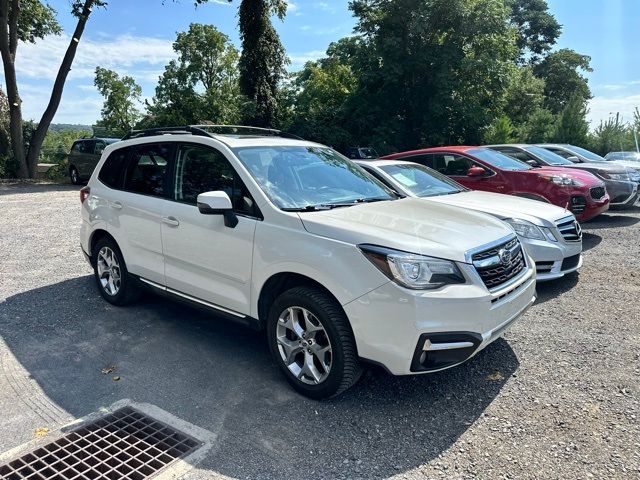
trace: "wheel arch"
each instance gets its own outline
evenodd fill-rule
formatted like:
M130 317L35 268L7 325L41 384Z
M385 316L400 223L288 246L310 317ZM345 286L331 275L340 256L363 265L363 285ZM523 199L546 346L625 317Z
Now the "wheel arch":
M107 231L101 228L97 228L99 229L94 230L91 235L89 239L89 256L93 256L94 251L94 247L98 241L104 238L108 238L114 242L115 244L119 246L115 238Z
M265 281L260 290L257 302L257 310L259 323L263 329L266 324L267 318L271 307L278 296L286 291L296 287L304 286L316 288L331 296L343 312L348 322L348 318L338 298L326 287L316 280L303 274L292 272L280 272L272 275Z

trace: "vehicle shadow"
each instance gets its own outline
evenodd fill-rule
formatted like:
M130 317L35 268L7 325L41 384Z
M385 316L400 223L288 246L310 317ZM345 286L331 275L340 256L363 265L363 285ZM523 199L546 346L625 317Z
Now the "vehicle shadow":
M598 216L591 220L582 224L583 230L594 230L608 228L615 228L632 226L640 222L640 218L634 216L618 215L607 213ZM625 210L627 213L629 210Z
M13 295L0 305L0 332L11 352L53 403L78 418L123 398L154 404L185 420L216 433L216 445L198 467L236 478L385 477L407 471L436 457L445 450L480 417L518 367L518 358L505 340L495 342L469 362L451 370L420 377L393 377L378 371L368 371L361 382L339 398L321 402L309 400L293 392L270 359L263 335L183 305L151 295L132 307L114 308L100 298L90 275ZM101 368L116 366L114 373L102 374Z
M556 299L560 295L570 290L576 286L579 280L579 272L572 272L559 279L546 282L538 282L536 286L537 297L536 304L543 304L550 300Z
M602 241L602 237L593 233L583 232L582 243L583 241L583 252L589 251L599 245Z
M81 185L77 185L56 183L32 183L26 182L22 183L0 183L0 196L26 194L31 193L46 192L79 191L82 187Z

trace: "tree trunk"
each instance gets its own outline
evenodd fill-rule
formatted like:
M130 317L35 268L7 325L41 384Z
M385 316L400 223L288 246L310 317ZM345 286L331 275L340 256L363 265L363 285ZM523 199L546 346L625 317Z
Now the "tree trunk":
M34 178L37 168L37 163L45 136L59 106L65 83L76 53L77 47L82 35L93 5L96 0L85 0L81 14L78 18L78 22L60 67L56 78L48 105L31 140L29 151L27 155L27 163L30 176Z
M0 53L2 57L7 93L7 97L10 115L10 126L11 146L14 157L17 161L19 166L18 174L19 178L27 178L29 173L26 161L23 137L21 102L19 95L15 67L15 57L18 41L17 24L19 12L19 0L11 0L11 15L9 11L9 0L0 0Z

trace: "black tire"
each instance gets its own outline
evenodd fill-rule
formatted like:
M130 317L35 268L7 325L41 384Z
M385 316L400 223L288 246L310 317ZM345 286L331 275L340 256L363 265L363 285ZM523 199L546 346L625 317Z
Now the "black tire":
M355 384L361 376L362 372L357 353L354 337L347 318L339 303L329 294L317 288L309 287L295 287L285 292L275 299L269 313L267 323L267 337L270 350L273 358L293 388L301 394L314 399L321 399L337 396ZM331 344L331 367L327 377L320 383L312 385L299 380L287 367L280 354L277 341L277 329L279 316L289 307L300 307L306 309L314 315L321 323Z
M105 237L98 240L93 247L91 262L94 269L94 276L99 292L105 300L114 305L121 306L127 305L132 303L139 299L141 291L137 283L137 279L128 272L123 256L118 246L115 241L108 237ZM103 286L100 280L98 270L98 256L101 250L106 247L111 250L116 258L119 266L120 285L116 294L109 294Z
M76 167L75 166L71 166L69 170L69 172L70 180L73 185L77 185L81 184L80 176L78 171Z

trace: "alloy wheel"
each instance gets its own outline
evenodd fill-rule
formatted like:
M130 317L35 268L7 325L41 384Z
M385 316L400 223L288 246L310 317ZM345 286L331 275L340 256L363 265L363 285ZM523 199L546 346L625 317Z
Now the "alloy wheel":
M120 290L121 284L121 269L117 257L112 249L106 246L104 246L99 252L97 258L97 271L99 281L103 289L108 295L113 296L117 295Z
M276 341L281 358L289 370L297 379L306 384L315 385L322 383L328 376L331 368L332 358L332 350L328 335L319 319L307 309L293 306L286 309L279 315L276 331Z

